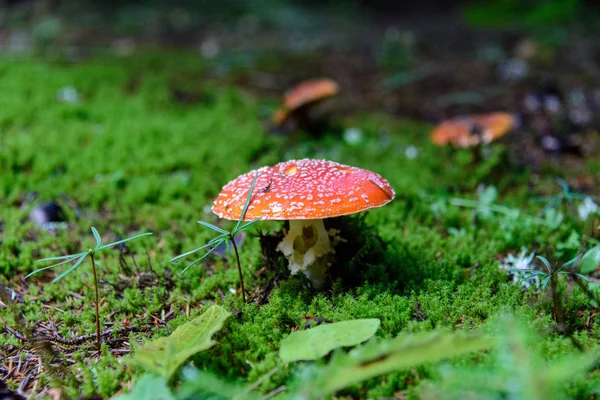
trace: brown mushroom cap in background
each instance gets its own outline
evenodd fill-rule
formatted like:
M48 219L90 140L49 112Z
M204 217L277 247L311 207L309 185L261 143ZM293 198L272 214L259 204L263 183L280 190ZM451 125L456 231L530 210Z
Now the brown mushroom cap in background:
M275 125L280 125L297 109L306 105L317 102L326 98L331 97L339 93L339 85L333 80L326 77L321 79L314 79L303 81L287 91L284 96L284 105L274 113L271 119Z
M514 118L511 114L503 112L480 115L470 115L443 122L434 129L431 135L431 141L435 144L441 146L449 144L459 147L469 147L476 146L480 144L487 144L500 138L512 130L515 126L515 122ZM481 130L479 134L475 133L474 130Z
M321 219L351 214L368 209L382 206L394 199L395 193L389 183L380 175L370 171L325 160L301 159L303 160L292 160L254 170L242 175L228 183L216 199L212 208L213 212L222 218L236 220L240 218L252 181L258 171L258 177L244 220L262 219L272 220Z

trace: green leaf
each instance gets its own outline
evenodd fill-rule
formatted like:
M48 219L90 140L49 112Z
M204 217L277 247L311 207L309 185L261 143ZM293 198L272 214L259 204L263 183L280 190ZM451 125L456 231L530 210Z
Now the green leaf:
M234 236L239 232L243 230L256 223L261 221L260 219L256 219L246 223L240 226L235 228L232 232L233 237Z
M198 370L192 367L186 366L182 371L182 383L176 388L176 395L178 400L212 399L213 400L222 399L253 400L263 398L258 393L247 389L243 385L238 382L227 380L211 372Z
M101 250L107 248L113 247L119 244L120 244L145 236L153 235L154 234L150 232L146 232L146 233L139 234L132 237L121 240L98 247L98 248L94 250Z
M545 257L537 255L536 258L540 260L544 265L549 273L551 274L552 272L552 268L550 263Z
M191 263L184 268L179 274L180 275L184 274L188 269L199 263L204 259L214 252L222 242L219 242L210 249L202 256Z
M164 378L147 374L145 374L137 380L132 391L127 394L120 395L112 400L176 400L175 396L170 391Z
M380 324L380 319L359 319L320 325L311 329L293 332L282 341L279 354L281 359L285 362L291 362L303 360L316 360L324 356L334 349L341 347L355 346L371 338L376 332Z
M221 329L225 321L231 314L220 306L213 305L200 316L179 327L169 336L156 339L136 348L132 362L143 367L148 371L163 377L168 380L187 359L197 353L212 347L215 343L212 339L213 334Z
M64 260L68 259L72 259L76 258L82 254L83 253L80 253L76 254L68 255L64 256L52 257L45 258L38 260L34 261L34 263L44 262L49 261ZM58 265L60 264L55 264L52 266Z
M81 264L88 254L86 251L73 265L63 272L52 281L54 283L58 281L70 273L74 270Z
M96 244L95 249L98 249L102 244L101 236L99 234L95 227L93 227L92 225L91 230L96 241Z
M210 223L199 220L198 223L214 231L218 232L222 234L227 235L229 234L229 232Z
M40 260L38 261L45 261L53 259L62 259L67 258L65 261L41 268L34 271L25 276L25 278L28 278L33 275L39 272L59 266L73 261L79 257L89 254L86 252L84 253L79 253L77 254L64 257L49 258Z
M229 236L224 234L216 237L211 240L206 244L198 248L194 249L182 254L175 257L169 261L170 263L174 264L179 262L179 260L206 248L216 244L217 246Z
M257 172L251 184L246 201L239 219L233 231L237 231L241 223L244 219L249 205L251 200L252 194L259 174Z
M339 354L326 366L315 371L314 378L309 380L303 387L302 392L306 394L308 398L319 398L327 396L351 385L359 383L367 379L395 371L407 369L430 362L438 362L442 360L489 348L495 346L496 341L488 336L469 334L460 334L432 332L418 334L404 335L397 338L380 342L372 341L361 347L346 353Z
M581 274L588 274L593 272L597 269L600 264L600 246L596 246L589 250L583 255L581 264L580 269Z

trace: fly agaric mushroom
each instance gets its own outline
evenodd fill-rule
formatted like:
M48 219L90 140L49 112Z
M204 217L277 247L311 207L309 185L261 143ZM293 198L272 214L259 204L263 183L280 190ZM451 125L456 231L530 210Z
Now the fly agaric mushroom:
M327 233L322 219L352 214L372 208L383 206L394 199L395 193L389 183L380 175L370 171L325 160L302 159L283 162L272 166L267 166L244 174L226 184L213 204L212 211L220 217L232 220L239 220L254 177L259 174L244 219L249 220L289 220L289 230L277 247L288 259L290 272L294 275L301 271L306 275L315 287L323 285L329 257L334 251L330 237L336 233Z
M271 121L275 126L280 127L294 114L305 114L308 107L316 103L339 93L339 86L334 80L326 78L303 81L287 91L284 96L284 105L273 114Z
M472 147L489 144L503 136L516 126L514 118L510 113L498 112L484 115L470 115L443 122L435 128L431 135L431 141L435 144L441 146L448 144L463 148Z

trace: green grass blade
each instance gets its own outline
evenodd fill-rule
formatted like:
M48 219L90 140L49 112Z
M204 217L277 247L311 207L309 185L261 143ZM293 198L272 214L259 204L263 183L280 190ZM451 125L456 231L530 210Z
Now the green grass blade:
M58 281L67 275L78 267L83 261L86 257L88 253L86 253L80 257L74 264L62 273L52 281L54 283Z
M68 256L68 259L59 263L53 264L52 265L41 268L34 271L25 276L25 278L28 278L33 275L38 273L39 272L59 266L67 263L71 262L79 257L83 256L83 255L87 254L87 252L85 253L81 253L74 255ZM38 261L43 261L48 259L43 259L45 260L40 260Z
M241 231L245 230L245 229L254 224L261 221L260 219L256 219L256 220L251 221L244 224L239 227L235 228L232 232L233 237L234 236Z
M208 251L201 257L185 267L179 274L180 275L184 274L188 269L195 265L199 263L217 249L218 245L216 245L213 247Z
M169 261L171 262L169 263L175 264L181 259L186 257L199 251L216 244L217 246L222 242L223 242L228 235L223 234L213 239L206 244L198 248L194 249L175 257Z
M553 276L549 276L547 277L542 281L542 285L541 285L544 290L547 286L549 282L552 277Z
M556 182L561 188L564 193L567 194L570 192L569 186L567 182L564 179L560 178L556 178Z
M119 244L123 243L145 236L153 235L153 233L151 232L147 232L145 233L139 234L132 237L107 244L97 248L97 249L94 250L100 250L115 246Z
M258 176L258 172L257 171L250 187L248 195L243 209L240 218L237 223L235 229L234 227L234 231L237 231L242 221L244 220L252 195Z
M214 231L218 232L222 234L229 234L229 232L223 229L211 224L207 222L201 221L196 221L200 224Z
M84 253L80 253L76 254L68 255L64 256L52 257L45 258L38 260L34 261L34 263L38 263L42 262L51 261L63 260L68 259L75 258L79 256Z
M535 257L540 260L544 265L549 273L552 273L552 268L550 262L544 257L539 255Z
M96 241L96 244L95 249L99 249L99 248L102 244L101 236L99 234L95 227L94 228L92 225L91 230Z

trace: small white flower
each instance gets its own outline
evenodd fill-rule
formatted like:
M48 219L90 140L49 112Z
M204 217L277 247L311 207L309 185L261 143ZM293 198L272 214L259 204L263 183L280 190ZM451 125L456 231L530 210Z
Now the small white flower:
M535 268L532 264L532 261L535 256L534 252L527 254L528 252L527 248L522 248L522 251L516 256L511 253L506 256L498 268L508 271L512 279L513 283L518 284L519 282L524 289L528 289L533 286L537 289L540 285L540 281L538 276L531 276Z
M581 204L577 208L579 216L582 220L587 220L590 215L598 213L599 208L598 204L596 204L592 198L593 197L586 197Z

